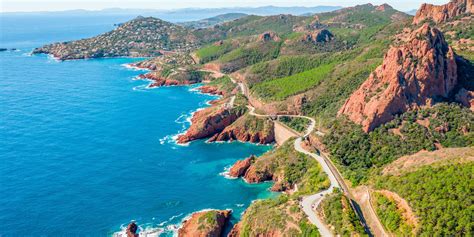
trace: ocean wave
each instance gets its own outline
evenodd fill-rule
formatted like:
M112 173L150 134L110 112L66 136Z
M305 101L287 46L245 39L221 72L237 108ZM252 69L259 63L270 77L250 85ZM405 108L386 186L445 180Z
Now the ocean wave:
M167 144L171 144L181 146L189 146L189 143L178 143L177 140L180 135L184 135L189 127L192 123L192 118L196 112L200 111L201 110L205 108L200 108L186 113L182 113L174 122L182 125L182 128L176 134L168 135L160 139L159 140L160 144L162 145Z
M57 63L62 61L57 57L55 57L55 56L51 54L47 54L47 60L48 58L47 62L50 63L52 62Z
M132 90L137 91L149 91L151 88L150 89L148 85L139 85L134 87L133 86Z
M226 166L224 169L224 171L218 174L220 175L227 179L237 179L237 177L230 176L229 173L232 166Z
M184 215L184 213L180 213L171 217L167 220L155 225L152 223L138 224L138 232L140 237L157 237L163 234L171 234L176 235L178 230L181 226L182 221L176 222L177 218L178 218ZM126 229L129 223L120 225L120 230L112 234L113 237L127 237L126 233ZM130 221L135 223L135 220Z
M123 63L125 64L121 64L121 66L129 70L138 71L150 71L149 69L143 68L138 67L133 65L129 63Z

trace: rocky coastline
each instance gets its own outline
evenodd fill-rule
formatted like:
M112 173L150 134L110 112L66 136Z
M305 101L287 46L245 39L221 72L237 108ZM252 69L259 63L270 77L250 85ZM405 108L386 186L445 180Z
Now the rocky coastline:
M183 221L182 226L178 231L178 237L218 237L222 236L225 226L228 222L230 218L232 211L230 210L207 210L194 213L187 219Z

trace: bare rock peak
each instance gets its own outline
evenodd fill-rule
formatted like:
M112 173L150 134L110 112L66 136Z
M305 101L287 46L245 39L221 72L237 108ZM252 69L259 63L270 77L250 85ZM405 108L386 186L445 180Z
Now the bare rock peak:
M425 24L419 28L409 33L409 35L400 45L391 47L385 56L383 62L369 77L350 97L340 109L339 114L345 115L351 120L361 125L366 132L370 131L382 124L391 120L397 115L412 109L430 105L448 99L457 83L457 67L453 50L449 47L440 31L426 24Z

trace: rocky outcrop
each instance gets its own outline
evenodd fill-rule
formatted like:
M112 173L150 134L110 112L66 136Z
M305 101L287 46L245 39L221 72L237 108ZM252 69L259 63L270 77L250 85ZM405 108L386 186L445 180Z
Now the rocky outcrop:
M453 50L447 44L441 32L425 23L422 27L410 33L405 42L401 42L399 46L392 46L386 54L382 63L356 91L347 100L338 113L345 115L351 120L362 125L365 132L370 131L380 125L393 119L395 115L423 106L428 106L438 101L447 99L457 82L457 67Z
M242 115L244 111L237 109L228 109L224 108L221 104L216 104L211 107L198 111L194 114L191 120L192 123L190 127L184 135L180 135L177 140L178 143L186 143L195 140L210 137L217 133L219 133L236 120Z
M280 37L274 32L270 31L262 33L258 37L258 41L261 42L267 42L272 41L276 42L280 41Z
M165 78L161 77L154 73L145 73L147 74L143 74L139 75L139 78L143 79L147 79L153 81L147 86L150 88L160 87L165 86L187 85L192 84L192 82L188 81L180 81L172 79Z
M260 183L265 181L269 181L273 180L273 174L269 167L261 167L261 168L254 165L251 165L247 170L244 176L243 175L244 180L248 182L249 183Z
M243 160L238 160L231 168L228 175L236 178L244 176L250 166L252 165L256 158L254 155Z
M334 37L334 36L330 31L326 29L321 29L323 30L314 30L316 31L306 33L303 37L303 41L315 43L320 43L327 42L331 41Z
M388 4L385 3L385 4L380 5L375 8L376 11L379 11L384 12L389 10L393 10L393 7Z
M240 223L242 222L237 222L239 223L235 224L227 236L228 237L239 237L240 235Z
M427 20L431 20L436 23L441 23L446 22L454 18L463 14L470 13L474 13L474 0L453 0L448 3L443 5L423 4L417 12L413 20L413 24L418 24L423 22Z
M178 230L178 237L219 237L222 235L225 225L229 219L231 214L231 210L210 210L208 211L197 212L191 215L191 217L183 222L183 226Z
M215 135L209 139L210 142L221 141L232 141L237 140L243 142L249 142L253 143L266 144L273 143L275 140L274 128L273 122L265 118L259 118L254 116L246 115L236 120L233 124L227 127L221 132Z
M215 95L220 95L222 96L226 94L226 92L224 91L219 90L216 86L212 86L207 85L199 87L196 89L203 93Z
M126 231L126 233L127 237L138 237L139 235L137 234L138 226L137 227L136 223L132 222L127 226Z

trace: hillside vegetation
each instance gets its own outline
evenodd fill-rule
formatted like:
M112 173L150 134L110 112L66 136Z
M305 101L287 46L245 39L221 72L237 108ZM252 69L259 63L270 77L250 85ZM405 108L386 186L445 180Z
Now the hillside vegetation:
M412 232L414 227L407 223L404 219L400 209L399 210L395 201L377 192L373 194L374 203L374 207L377 215L387 231L397 236L413 236Z
M405 199L414 210L416 214L420 219L420 228L418 234L422 236L470 236L474 235L474 222L472 214L474 211L474 200L472 194L474 190L472 183L474 179L474 161L466 164L449 164L437 167L425 166L416 171L404 174L400 176L384 176L378 177L375 181L376 188L381 189L387 189L395 192ZM396 224L389 224L395 228Z
M366 236L364 229L360 223L358 218L356 214L351 207L349 199L345 196L338 190L328 196L323 200L318 208L326 224L333 227L333 233L342 236Z
M324 137L323 141L331 153L333 159L342 169L343 174L355 184L362 182L367 180L369 171L373 168L380 167L406 154L412 154L421 150L436 150L437 146L448 147L461 147L472 146L474 141L474 122L474 115L469 109L463 108L455 104L439 104L431 108L426 108L405 113L388 123L377 128L373 131L365 134L359 126L342 118L335 121L330 130L327 136ZM444 125L449 123L449 127Z

